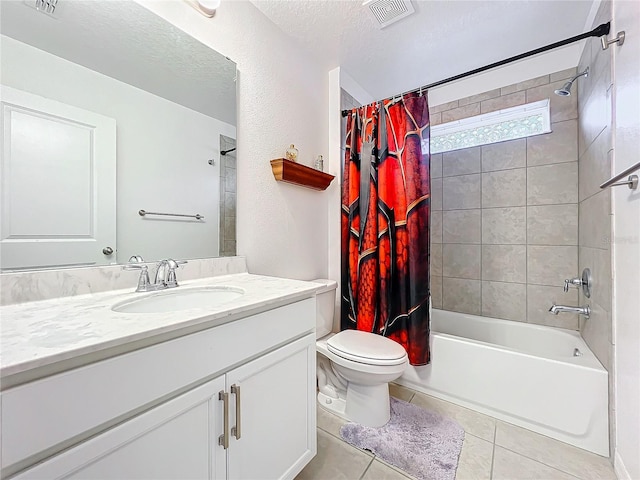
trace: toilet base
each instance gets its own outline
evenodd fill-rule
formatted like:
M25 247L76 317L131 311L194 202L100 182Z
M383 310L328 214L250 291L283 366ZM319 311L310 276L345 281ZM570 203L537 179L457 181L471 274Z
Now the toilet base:
M337 398L330 397L319 391L317 398L319 406L347 420L369 427L380 427L386 424L390 418L390 403L388 385L387 383L372 386L349 383L347 390L346 399L341 395Z
M319 406L324 409L346 420L349 420L345 413L346 406L346 402L344 398L333 398L328 396L321 392L318 392L317 399Z

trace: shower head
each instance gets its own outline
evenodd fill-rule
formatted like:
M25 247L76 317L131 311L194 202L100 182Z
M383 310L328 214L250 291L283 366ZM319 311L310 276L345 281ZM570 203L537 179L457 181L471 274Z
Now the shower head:
M554 91L555 94L561 96L567 96L571 95L571 88L574 81L578 78L582 76L588 77L589 71L589 66L584 71L575 76L570 80L564 84L561 88Z

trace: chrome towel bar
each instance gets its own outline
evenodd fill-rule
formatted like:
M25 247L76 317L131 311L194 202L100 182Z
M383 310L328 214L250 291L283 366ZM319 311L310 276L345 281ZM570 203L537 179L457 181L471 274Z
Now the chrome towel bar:
M638 175L629 175L631 173L639 169L640 169L640 161L631 166L622 172L605 182L600 185L601 190L610 186L618 186L627 185L630 189L635 190L638 186ZM620 182L618 182L622 179L629 174L628 180Z
M138 212L140 216L152 215L167 216L183 217L194 218L198 220L204 219L204 216L197 214L193 215L187 214L162 213L156 212L148 212L142 209Z

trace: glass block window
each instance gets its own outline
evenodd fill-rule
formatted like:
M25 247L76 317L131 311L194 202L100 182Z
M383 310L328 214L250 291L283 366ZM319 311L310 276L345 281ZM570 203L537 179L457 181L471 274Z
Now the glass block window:
M551 132L550 121L550 99L540 101L475 116L448 123L432 126L430 144L431 153L438 153L532 136Z

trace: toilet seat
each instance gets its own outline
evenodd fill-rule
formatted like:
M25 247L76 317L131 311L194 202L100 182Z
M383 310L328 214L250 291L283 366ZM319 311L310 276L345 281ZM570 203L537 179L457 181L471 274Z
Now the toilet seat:
M406 352L402 346L394 341L380 335L356 330L345 330L329 338L326 343L327 349L333 354L348 360L369 365L386 366L403 365L407 360L407 356Z

